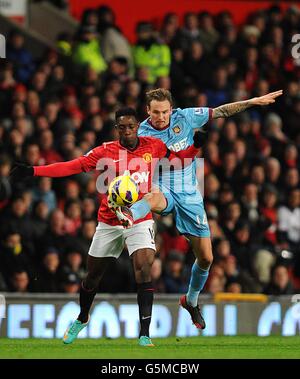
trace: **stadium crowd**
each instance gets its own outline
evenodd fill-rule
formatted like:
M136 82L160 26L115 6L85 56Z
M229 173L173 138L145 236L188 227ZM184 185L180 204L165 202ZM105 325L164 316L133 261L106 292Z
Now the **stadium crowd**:
M103 142L117 138L114 128L114 113L120 106L136 107L141 119L146 118L145 91L159 87L171 90L177 107L211 107L264 94L282 88L285 93L274 106L254 108L229 119L218 119L211 122L207 142L203 150L205 175L204 200L212 236L214 260L204 293L229 292L260 292L277 295L294 293L300 286L300 182L299 178L300 118L300 61L292 57L291 36L300 32L300 9L293 7L284 12L277 5L251 14L244 25L235 25L230 12L222 12L215 17L207 12L187 13L182 23L175 13L166 14L160 26L147 21L139 23L136 28L136 42L132 47L116 24L113 12L108 6L84 12L76 35L60 34L57 39L57 51L46 49L37 61L24 46L24 37L15 29L9 35L6 60L1 60L0 79L0 290L20 292L78 292L81 280L85 274L85 259L96 227L99 198L96 188L96 174L82 174L66 178L35 178L11 183L9 173L15 161L26 162L31 165L47 164L76 158ZM172 215L161 217L154 214L157 230L156 243L158 253L152 268L153 283L157 293L185 293L194 257L186 239L177 232ZM135 292L135 284L131 263L125 252L110 268L99 288L101 292Z

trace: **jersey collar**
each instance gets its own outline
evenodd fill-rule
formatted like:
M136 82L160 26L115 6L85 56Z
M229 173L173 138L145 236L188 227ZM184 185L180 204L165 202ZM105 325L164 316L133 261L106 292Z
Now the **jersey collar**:
M138 136L138 141L137 145L133 148L128 147L124 146L119 142L121 141L118 141L119 146L122 148L127 150L131 152L135 151L140 145L140 139Z

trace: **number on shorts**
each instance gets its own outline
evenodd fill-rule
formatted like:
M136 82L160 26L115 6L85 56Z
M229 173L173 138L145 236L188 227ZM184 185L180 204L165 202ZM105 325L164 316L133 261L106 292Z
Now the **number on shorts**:
M155 237L154 230L152 228L148 228L151 238L151 242L154 243L155 243Z

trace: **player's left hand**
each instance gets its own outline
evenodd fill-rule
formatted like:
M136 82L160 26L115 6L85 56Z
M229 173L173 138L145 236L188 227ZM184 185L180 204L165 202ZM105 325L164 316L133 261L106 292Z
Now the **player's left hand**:
M275 102L275 99L283 94L283 90L277 90L279 91L272 92L262 96L253 98L251 99L251 103L254 105L258 105L262 106L271 104Z
M193 137L194 143L195 148L200 148L204 146L206 142L208 134L208 132L203 130L199 130L195 132Z

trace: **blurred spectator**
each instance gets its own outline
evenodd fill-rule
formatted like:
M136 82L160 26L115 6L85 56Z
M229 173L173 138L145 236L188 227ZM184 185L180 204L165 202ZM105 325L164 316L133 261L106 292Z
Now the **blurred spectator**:
M65 221L65 229L68 234L73 235L75 236L80 227L82 223L81 216L81 205L79 201L75 200L68 200L70 201L66 202L64 212L66 216Z
M241 284L236 280L231 280L227 282L225 288L225 292L238 294L243 292Z
M189 77L197 86L197 87L201 89L206 87L208 79L211 75L210 66L210 62L204 54L202 43L199 41L193 41L189 47L189 50L187 54L187 59L184 60L183 65L185 72L186 77Z
M10 284L11 284L10 290L14 292L23 293L32 292L32 290L30 286L30 280L26 271L19 270L12 273L10 280Z
M269 159L268 157L265 163L265 167L266 179L269 184L275 185L279 185L280 183L281 166L279 160L273 157L270 157Z
M45 202L50 212L56 208L56 199L55 192L51 189L52 185L52 178L45 177L41 177L38 181L38 186L36 187L32 190L32 197L34 202L42 201Z
M244 217L250 221L252 225L256 224L259 218L259 213L258 192L258 188L256 184L250 182L245 184L243 192L241 197L242 213L243 217Z
M248 293L257 292L261 292L261 287L249 273L248 271L239 266L238 261L236 257L232 255L228 255L228 256L222 259L221 264L224 270L225 278L226 278L225 289L229 293L228 287L233 283L237 283L239 285L234 286L236 291Z
M2 273L1 272L0 270L0 291L2 292L6 292L8 289L8 287L5 281Z
M241 215L241 208L239 203L235 201L231 201L226 207L226 209L224 213L224 222L222 223L224 232L229 240L232 241L234 232Z
M35 288L36 292L46 292L53 293L61 291L60 284L60 274L58 269L60 264L60 258L59 251L53 247L49 247L45 252L42 258L42 262L39 268L36 282L35 283Z
M211 266L210 274L205 286L205 292L210 294L213 295L220 292L224 292L225 288L226 279L224 273L223 267L221 265L214 263L212 267Z
M207 12L204 11L199 14L199 38L202 43L203 43L205 51L209 53L211 53L213 50L219 38L219 34L215 28L213 19L212 15Z
M62 291L66 293L71 293L69 294L78 293L80 289L81 279L74 273L70 273L68 274L63 276L61 280Z
M33 277L34 273L34 263L32 256L30 252L22 240L20 234L12 230L7 233L2 240L1 245L0 262L0 266L5 267L4 277L7 283L9 283L11 277L16 270L26 271L29 277Z
M41 156L39 145L35 143L30 143L26 146L25 153L25 161L30 165L40 165L44 164L45 161L44 160Z
M297 168L289 168L285 173L284 178L284 182L285 190L288 192L293 189L299 188L300 187L300 183L299 172Z
M216 261L219 261L221 258L221 260L227 257L231 254L231 247L230 242L226 239L225 238L217 240L214 246L215 257Z
M22 33L15 29L10 32L7 45L6 58L14 64L14 69L16 73L16 78L17 80L25 83L29 80L31 76L34 71L35 67L31 53L24 46L25 41Z
M90 66L98 73L104 72L107 67L101 52L101 48L97 36L97 30L96 26L90 25L83 26L79 29L79 37L77 42L75 45L72 58L75 64L79 66Z
M104 58L107 62L111 62L113 59L121 57L126 59L126 61L131 73L133 70L133 61L131 49L129 42L127 40L116 25L115 20L115 15L113 11L110 7L104 5L99 7L97 12L98 18L98 30L100 35L101 41L101 49Z
M252 268L252 263L255 251L255 245L251 241L250 226L247 220L240 219L236 224L234 230L232 241L232 250L233 254L238 260L240 268L247 271L251 274Z
M39 201L33 204L32 215L32 222L33 238L36 243L45 233L47 229L48 225L49 209L47 203L42 200Z
M287 204L279 207L278 212L278 237L281 248L288 251L291 251L293 255L294 273L299 279L300 275L300 252L299 248L300 236L300 189L292 189L288 194Z
M78 237L77 237L81 251L85 254L87 254L88 253L91 242L96 229L96 222L94 218L92 219L87 219L83 221L81 227L78 231Z
M170 50L168 46L163 44L159 43L155 37L153 25L149 22L139 22L136 27L137 40L135 45L133 47L133 57L135 66L137 70L145 69L145 81L152 84L160 77L169 75L171 60Z
M5 208L0 217L0 236L6 236L8 232L13 231L19 234L24 242L29 246L32 240L32 225L30 217L28 212L28 208L22 194L17 194L12 200L10 206Z
M82 215L82 219L89 220L87 219L92 219L96 220L97 213L97 209L95 200L91 197L86 197L82 200L81 207Z
M59 209L55 209L50 215L49 224L45 234L40 239L37 244L40 249L47 249L48 247L52 247L56 249L60 253L58 254L63 254L67 249L70 245L72 241L72 237L66 233L65 224L65 216L63 212Z
M11 167L11 162L8 156L4 155L0 157L0 209L4 207L7 203L12 193L11 182L10 184L9 178L9 174Z
M208 89L205 92L209 106L213 108L218 106L229 101L229 87L227 69L223 66L219 66L213 73L212 78L212 82Z
M177 47L179 45L182 49L186 50L190 46L192 42L196 41L200 41L200 36L199 23L198 18L196 13L192 12L186 12L188 13L184 14L183 26L179 32L176 43Z
M40 154L43 159L44 159L45 163L45 164L49 164L57 162L62 161L62 158L60 154L56 151L54 147L54 143L53 134L51 130L46 129L41 132L39 139L39 145L41 149L41 153Z
M288 200L286 205L280 207L278 211L278 229L280 233L280 240L287 243L292 246L299 246L300 238L300 189L294 189L287 195Z
M220 187L220 183L217 178L215 174L211 173L212 174L208 174L205 178L205 184L204 188L205 194L204 192L205 198L205 199L210 201L216 203L218 199L218 194Z
M270 284L268 284L264 290L264 293L270 295L290 295L294 293L294 289L292 284L289 278L288 269L283 265L278 265L273 268L272 272L272 276Z
M186 292L188 288L187 279L188 272L184 264L184 256L179 252L172 250L168 255L166 262L165 273L164 271L163 277L165 285L166 293L182 293Z
M179 26L179 18L177 14L172 12L165 14L163 21L160 36L163 43L170 46L170 47L174 47L176 37L180 29Z
M276 189L273 185L265 185L262 194L262 198L260 212L264 219L265 223L264 234L264 238L265 242L267 242L269 246L273 246L277 245L277 224L278 220L277 209L278 193Z
M236 187L236 184L238 180L237 173L238 175L238 164L236 156L234 152L235 151L230 150L226 152L225 152L223 156L223 161L222 159L221 165L216 172L219 180L223 183L227 183L232 187Z

